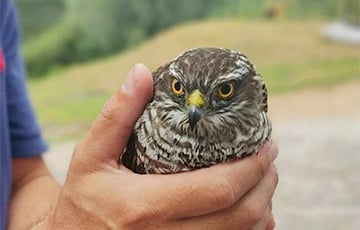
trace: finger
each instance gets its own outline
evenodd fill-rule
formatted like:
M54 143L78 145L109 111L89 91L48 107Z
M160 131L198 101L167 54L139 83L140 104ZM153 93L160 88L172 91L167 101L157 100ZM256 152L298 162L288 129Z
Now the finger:
M269 206L268 206L263 216L260 221L256 224L255 225L252 229L253 230L262 230L267 229L268 224L270 221L272 217L271 210Z
M276 223L275 224L275 219L272 213L271 216L269 223L267 225L266 230L271 230L275 229Z
M276 144L271 141L260 149L260 154L255 156L228 163L216 165L212 167L179 174L169 175L140 175L145 179L141 181L142 185L147 188L147 192L142 194L138 199L142 199L152 207L155 207L159 213L166 213L167 219L176 219L207 214L228 208L233 205L246 193L262 179L267 171L271 163L276 157L278 151ZM164 205L159 206L159 202ZM154 194L158 196L153 198Z
M190 218L182 220L185 227L186 226L198 226L211 225L216 229L221 226L225 229L250 229L257 225L263 226L262 218L269 218L271 215L266 213L268 209L270 214L270 206L269 206L277 184L277 174L274 167L270 167L264 178L235 204L227 209L221 210L207 215ZM265 223L263 229L265 229L267 223Z
M94 159L102 161L107 161L118 160L120 154L124 148L131 134L133 126L145 107L152 95L153 89L153 84L151 74L147 68L141 64L137 64L129 73L124 84L119 91L108 100L101 112L94 122L91 128L76 148L81 152L75 154L80 155L81 161L88 161Z

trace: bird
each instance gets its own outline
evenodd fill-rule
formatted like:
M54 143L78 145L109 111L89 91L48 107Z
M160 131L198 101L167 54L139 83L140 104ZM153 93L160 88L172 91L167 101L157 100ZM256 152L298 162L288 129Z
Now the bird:
M244 158L258 152L260 146L270 139L272 129L271 122L268 116L268 96L266 87L261 75L257 72L255 67L244 54L238 51L223 48L211 47L203 47L187 50L168 63L159 67L152 73L154 90L152 98L135 124L130 138L120 160L126 167L139 174L167 174L183 172L208 167L218 163Z

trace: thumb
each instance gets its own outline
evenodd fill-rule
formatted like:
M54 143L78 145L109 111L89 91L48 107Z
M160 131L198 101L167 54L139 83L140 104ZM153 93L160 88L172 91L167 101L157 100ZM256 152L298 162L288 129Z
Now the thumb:
M150 71L142 64L136 64L129 73L124 84L119 91L108 100L101 112L92 125L90 129L83 139L76 148L72 163L79 163L83 165L88 169L93 170L96 163L94 160L104 163L116 163L127 144L133 128L138 118L151 98L153 90L153 82Z

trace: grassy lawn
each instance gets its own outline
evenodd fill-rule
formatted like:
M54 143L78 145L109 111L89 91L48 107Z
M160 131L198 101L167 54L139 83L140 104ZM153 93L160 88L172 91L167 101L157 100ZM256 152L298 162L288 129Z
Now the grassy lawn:
M306 87L324 87L359 78L360 72L359 47L334 43L324 40L319 34L326 22L314 21L248 21L232 19L234 20L208 21L186 24L164 32L135 48L124 53L86 64L75 66L55 72L41 80L29 81L30 92L41 123L44 128L45 136L51 141L57 141L81 136L89 126L109 96L120 87L127 73L134 64L141 62L145 64L152 70L177 56L181 52L187 49L195 47L213 46L230 48L244 52L257 67L267 83L270 95L284 93Z

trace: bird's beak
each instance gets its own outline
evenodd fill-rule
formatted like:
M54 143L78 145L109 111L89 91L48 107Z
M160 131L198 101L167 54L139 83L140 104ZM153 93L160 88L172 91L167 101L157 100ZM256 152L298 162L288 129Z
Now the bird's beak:
M187 106L189 109L189 121L191 129L195 129L194 128L196 124L200 119L203 113L202 108L204 104L204 101L203 94L197 89L190 94L186 101Z

